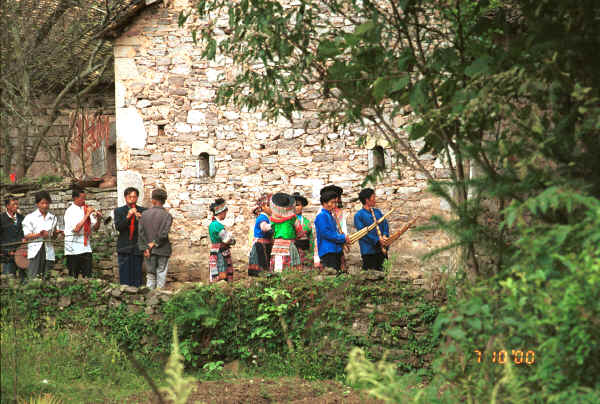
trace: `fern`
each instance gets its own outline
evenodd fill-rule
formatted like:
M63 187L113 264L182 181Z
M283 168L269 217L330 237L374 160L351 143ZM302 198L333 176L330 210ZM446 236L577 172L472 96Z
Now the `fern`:
M177 327L173 326L173 336L172 349L165 371L167 378L167 386L161 389L166 395L169 400L171 400L173 404L185 404L193 391L195 379L192 377L185 377L184 372L183 357L179 350L179 344L177 331Z

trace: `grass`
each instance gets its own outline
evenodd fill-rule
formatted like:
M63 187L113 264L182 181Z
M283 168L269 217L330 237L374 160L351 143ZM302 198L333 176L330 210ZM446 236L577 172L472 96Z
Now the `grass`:
M116 341L107 339L98 331L60 329L50 325L42 330L37 329L29 324L18 324L16 330L4 314L0 323L1 327L0 341L1 345L1 403L14 402L16 380L16 394L19 400L26 400L44 394L49 394L67 403L120 402L126 397L149 390L147 383L118 348ZM159 381L163 378L162 369L156 365L147 370L155 381Z

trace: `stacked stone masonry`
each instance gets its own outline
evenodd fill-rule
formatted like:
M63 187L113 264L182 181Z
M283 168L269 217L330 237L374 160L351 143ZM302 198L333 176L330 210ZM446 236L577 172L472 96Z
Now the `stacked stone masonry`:
M118 269L116 263L116 233L112 221L106 225L102 224L97 232L93 233L91 243L94 255L93 269L95 276L118 282ZM111 216L117 203L116 188L86 188L86 203L101 212L104 218ZM72 189L67 183L50 185L42 188L50 193L52 200L50 211L57 216L63 217L65 211L72 202ZM39 189L27 192L23 195L18 194L20 213L26 215L37 209L35 205L35 194ZM62 238L55 241L55 248L60 258L64 249L64 242ZM58 258L55 270L66 273L63 261Z
M249 247L248 233L254 221L252 213L254 202L262 192L300 192L310 200L305 216L313 219L319 208L319 189L332 182L344 188L345 205L351 214L349 224L361 204L349 201L356 198L369 171L371 149L378 145L389 151L387 143L377 139L375 131L367 127L337 133L319 120L317 114L296 115L293 122L281 118L274 122L265 121L260 112L253 113L218 105L215 100L216 91L223 80L231 79L234 69L231 60L218 55L214 62L201 58L202 48L193 42L190 26L178 27L178 13L194 4L181 0L168 7L151 8L142 12L115 41L115 51L118 192L119 204L123 204L122 191L128 186L140 187L142 204L148 205L151 189L164 187L169 194L167 206L174 218L171 235L174 251L169 267L171 277L178 281L207 280L209 205L217 196L228 200L229 210L226 222L239 241L233 251L234 264L239 277L245 272ZM384 182L375 187L382 211L397 208L390 221L392 229L397 229L412 217L419 216L418 224L424 224L432 214L446 215L448 211L441 201L426 192L426 176L410 167L397 164L388 157L385 166L389 168ZM391 254L399 265L414 266L415 258L448 241L441 233L409 232L391 248ZM447 175L446 168L431 155L423 155L423 164L440 178ZM360 259L358 245L353 245L349 261L356 265ZM404 116L394 123L400 128L410 120L411 113L408 107ZM357 146L359 133L370 135L367 145ZM433 262L432 267L439 267L441 262Z
M47 283L36 280L24 286L17 283L15 279L0 274L0 294L12 296L22 288L32 291L40 298L39 310L43 313L45 308L55 308L59 310L66 310L70 308L83 308L92 306L97 313L105 313L109 310L124 305L129 313L145 313L152 322L157 323L163 319L162 306L181 291L195 288L201 284L187 284L184 288L176 290L151 290L145 286L139 288L123 285L118 285L105 280L76 279L69 277L52 278ZM414 307L405 318L394 315L404 307L404 303L399 301L381 305L368 304L359 311L355 311L347 327L350 334L360 338L364 338L372 342L371 351L378 359L385 355L390 361L400 358L413 364L419 363L419 356L409 347L412 337L422 338L430 333L429 328L419 320L420 309ZM360 274L355 280L363 284L381 282L383 278L378 271L370 271ZM331 356L339 356L339 346L328 344L326 338L321 354ZM401 332L392 334L375 325L379 323L385 323L400 328ZM155 341L156 335L144 335L140 342L144 345ZM319 281L328 276L336 277L335 273L314 276L315 280ZM421 358L428 363L432 360L431 354L426 354ZM413 330L407 329L408 321L413 323L418 322ZM77 285L78 292L70 292L68 288ZM91 302L89 298L92 293L99 299ZM227 283L222 281L218 285L227 289ZM47 293L51 290L58 293ZM431 294L428 298L433 298Z

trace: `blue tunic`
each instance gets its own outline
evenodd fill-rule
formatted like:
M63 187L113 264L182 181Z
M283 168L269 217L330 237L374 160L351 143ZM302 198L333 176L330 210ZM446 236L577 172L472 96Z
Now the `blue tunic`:
M379 253L381 251L375 247L379 239L376 227L359 240L360 249L361 255L367 255ZM363 208L356 213L354 217L354 223L357 230L364 228L374 223L374 221L371 212ZM389 237L389 226L387 220L382 221L379 225L382 235ZM375 217L379 220L383 215L379 209L374 208Z
M317 246L319 257L321 257L329 253L342 253L342 247L345 241L345 235L338 232L336 222L331 213L327 209L322 209L315 219L315 226L317 242Z
M254 238L271 238L272 233L270 232L266 233L261 230L260 225L262 222L270 223L269 219L267 215L263 213L261 213L256 219L255 225L254 228Z

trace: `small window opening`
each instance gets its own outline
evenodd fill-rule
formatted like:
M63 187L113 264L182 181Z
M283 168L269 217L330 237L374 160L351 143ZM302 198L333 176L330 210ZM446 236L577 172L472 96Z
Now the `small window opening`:
M381 146L377 146L372 149L373 157L373 168L381 170L386 170L385 155L384 149Z
M158 125L158 136L163 136L165 133L165 126L163 123L162 125Z
M212 156L205 152L202 152L198 157L196 161L196 168L197 178L208 177L213 177L215 174L214 160L214 156Z

